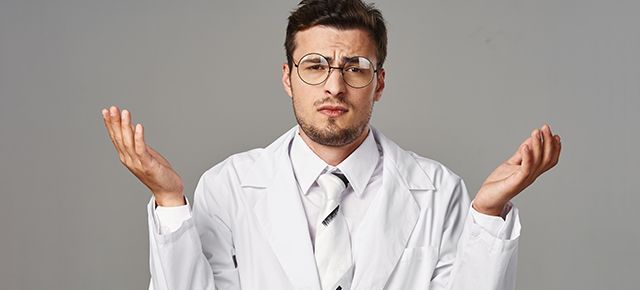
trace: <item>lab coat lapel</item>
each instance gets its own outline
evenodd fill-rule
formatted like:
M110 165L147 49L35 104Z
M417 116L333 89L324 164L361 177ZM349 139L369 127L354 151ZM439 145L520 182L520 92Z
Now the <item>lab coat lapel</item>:
M374 193L379 195L371 204L358 230L353 238L354 250L354 256L356 265L352 289L382 289L393 271L405 248L419 217L420 209L411 192L412 189L423 190L434 189L431 180L421 168L415 158L374 129L374 135L381 146L384 156L383 179L381 191Z
M245 185L250 186L264 184L264 194L256 203L254 209L259 223L264 231L279 262L293 285L295 289L320 289L320 284L318 276L305 214L299 195L299 191L288 154L288 148L296 129L295 127L266 148L262 155L256 162L254 169Z

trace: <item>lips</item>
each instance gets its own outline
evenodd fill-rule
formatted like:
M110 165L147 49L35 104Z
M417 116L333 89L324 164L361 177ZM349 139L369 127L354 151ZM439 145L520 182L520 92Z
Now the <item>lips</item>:
M349 111L345 108L340 106L324 105L325 106L321 106L318 110L319 112L326 115L330 117L337 117Z

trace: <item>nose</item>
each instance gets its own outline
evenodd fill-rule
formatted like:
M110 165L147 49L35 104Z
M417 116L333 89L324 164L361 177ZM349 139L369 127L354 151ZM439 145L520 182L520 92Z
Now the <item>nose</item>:
M325 95L330 95L335 97L340 96L345 93L346 84L339 68L337 69L331 69L328 77L324 84Z

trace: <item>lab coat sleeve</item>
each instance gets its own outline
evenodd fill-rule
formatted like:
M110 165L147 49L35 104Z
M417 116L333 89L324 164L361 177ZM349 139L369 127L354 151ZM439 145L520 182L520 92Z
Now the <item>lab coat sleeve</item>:
M493 216L484 214L477 211L471 205L469 208L470 215L474 222L493 236L503 240L510 239L515 239L519 233L519 230L514 230L516 223L513 212L518 209L513 209L513 205L510 201L505 207L501 216Z
M231 232L226 224L221 220L218 207L207 204L211 199L206 196L212 196L212 187L207 184L207 171L199 180L195 190L192 216L183 221L179 227L174 230L159 221L155 211L155 200L152 198L148 205L149 236L150 242L150 266L151 278L149 289L159 290L180 289L240 289L238 275L230 255L227 259L218 255L232 252Z
M162 234L158 223L154 214L155 208L155 200L152 198L148 205L149 225L150 255L150 268L151 278L149 289L159 290L180 289L214 289L213 276L211 269L204 256L201 250L201 244L198 233L195 226L193 218L189 218L182 223L178 229L172 232Z
M518 243L520 228L518 209L510 204L504 221L492 221L481 214L474 211L471 207L465 184L462 179L458 178L452 190L452 197L448 206L443 235L443 241L441 245L439 257L430 286L430 290L468 290L477 289L510 290L515 289Z

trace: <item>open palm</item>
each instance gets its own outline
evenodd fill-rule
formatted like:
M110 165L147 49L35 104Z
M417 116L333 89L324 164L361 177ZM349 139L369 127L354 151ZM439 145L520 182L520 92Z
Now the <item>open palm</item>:
M184 204L182 179L163 156L146 144L144 137L144 127L140 124L133 126L131 119L131 113L127 110L120 111L118 107L113 106L108 109L102 109L103 121L116 150L123 165L145 185L152 191L159 205L172 206Z

